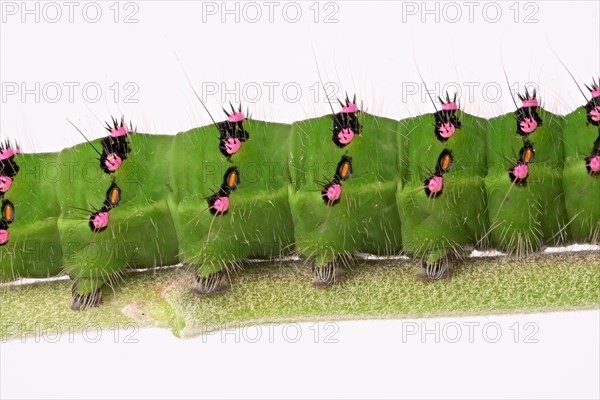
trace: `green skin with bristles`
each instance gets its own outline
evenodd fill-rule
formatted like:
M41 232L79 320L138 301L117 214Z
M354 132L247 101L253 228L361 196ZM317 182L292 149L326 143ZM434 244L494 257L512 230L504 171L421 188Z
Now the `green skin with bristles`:
M563 186L567 215L570 223L569 227L574 241L580 243L587 243L600 244L600 196L600 179L591 179L584 166L586 157L590 156L594 141L600 136L600 128L586 123L586 109L581 107L564 117L564 155Z
M529 174L525 185L518 185L510 181L508 170L515 165L519 159L519 152L524 144L524 138L516 132L516 121L513 113L488 120L491 130L488 136L488 174L485 180L488 202L488 212L490 223L488 235L491 247L520 257L539 250L546 246L570 244L572 240L569 228L563 189L563 118L539 108L538 113L544 123L526 137L534 145L535 153L533 161L529 165ZM587 180L595 180L588 175Z
M173 136L133 134L128 136L132 149L128 157L114 174L106 174L100 170L97 152L88 144L82 144L62 151L57 159L63 171L57 190L61 211L58 224L64 251L64 269L74 280L77 291L81 294L86 294L98 289L120 274L126 267L145 268L157 265L171 265L178 262L178 243L167 198L172 192L168 164L160 149L168 148L173 140ZM92 211L101 208L113 178L120 187L123 196L119 206L109 211L109 225L103 232L93 233L84 218L88 218L90 213L81 209ZM100 141L91 143L97 149L102 149Z
M183 263L194 268L197 280L233 269L247 258L270 258L298 253L318 269L349 262L356 251L380 255L408 254L432 264L452 256L461 256L465 247L494 248L521 255L538 250L543 246L576 242L598 243L600 179L587 174L583 159L590 154L598 129L585 125L585 111L581 109L563 118L538 109L544 124L528 137L536 149L526 186L512 184L507 171L516 164L524 139L517 134L514 113L486 120L457 111L462 125L446 143L436 139L432 114L400 121L358 113L361 131L350 144L340 149L332 141L332 116L325 116L288 125L246 120L243 127L251 136L228 160L219 150L219 132L214 125L198 128L172 136L137 134L128 135L131 152L116 173L106 174L100 170L95 149L87 143L52 154L19 155L15 158L22 169L6 197L15 203L16 219L10 227L10 243L0 248L1 276L3 282L21 277L47 277L66 272L73 278L77 295L83 296L96 292L128 268L142 268ZM122 200L111 212L108 228L100 233L91 232L87 219L92 211L101 207L113 179L121 188ZM227 169L238 167L240 183L229 195L230 208L223 216L209 212L207 198L220 189ZM444 175L444 190L438 198L427 198L423 182L432 175L442 149L452 150L453 163ZM351 157L352 173L342 184L342 194L337 204L326 204L321 195L322 186L333 179L342 156ZM54 164L60 171L57 180L29 179L28 171L42 168ZM56 257L40 257L40 251L23 252L21 249L57 248ZM94 148L101 149L100 141L93 141Z
M362 126L361 134L356 136L349 144L342 148L337 147L332 139L332 116L327 116L294 123L291 129L290 155L290 170L292 179L290 193L290 203L294 220L295 236L299 254L311 260L318 269L331 263L338 264L356 252L364 252L381 255L392 255L401 253L401 239L400 220L395 201L395 195L399 181L398 149L396 145L397 121L361 112L359 121ZM321 196L322 187L333 179L342 156L351 157L352 173L348 179L341 182L342 190L339 204L327 205Z
M58 153L46 153L42 154L21 154L16 157L21 169L14 179L11 187L4 197L13 203L15 208L15 221L9 228L10 240L6 245L0 248L0 282L6 282L21 277L44 278L57 275L61 272L63 264L63 248L57 227L57 218L60 214L60 206L57 195L60 170L57 160Z
M219 152L219 132L214 125L196 129L176 135L168 155L173 192L169 199L171 206L179 244L180 261L193 267L202 278L214 273L235 268L245 258L269 258L288 255L294 252L293 226L288 201L288 141L289 125L248 120L244 124L244 129L249 132L249 138L229 160ZM208 209L207 198L219 190L228 168L238 167L240 183L230 195L229 209L226 213L213 215ZM193 157L181 157L182 154L193 154Z
M407 183L396 193L402 222L403 249L409 256L421 258L431 264L448 256L458 258L463 256L463 245L480 246L488 225L484 179L487 167L486 156L486 134L489 130L489 125L486 120L458 111L457 115L463 126L444 142L438 140L434 133L435 118L430 114L402 121L399 125L399 148L405 149L399 161L404 165L402 178ZM433 175L440 155L444 149L452 151L453 162L448 172L443 175L443 190L437 198L429 198L424 190L424 181Z

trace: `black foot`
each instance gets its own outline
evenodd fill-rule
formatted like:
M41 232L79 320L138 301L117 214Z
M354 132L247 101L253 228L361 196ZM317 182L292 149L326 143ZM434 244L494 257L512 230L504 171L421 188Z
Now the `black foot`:
M343 281L346 277L346 273L334 262L331 262L322 267L313 266L313 279L312 283L313 287L321 289L326 288L336 283Z
M97 307L103 303L102 292L101 288L95 290L89 293L83 295L77 292L76 288L73 286L72 293L72 301L70 307L73 311L82 311L88 307Z
M447 278L451 277L452 273L452 267L450 259L447 256L433 263L429 263L424 260L422 264L424 272L419 273L414 277L418 280L425 282L433 281Z
M196 280L195 284L192 287L192 291L196 296L204 297L225 292L230 289L228 279L224 271L220 271L201 278L197 273L195 278Z

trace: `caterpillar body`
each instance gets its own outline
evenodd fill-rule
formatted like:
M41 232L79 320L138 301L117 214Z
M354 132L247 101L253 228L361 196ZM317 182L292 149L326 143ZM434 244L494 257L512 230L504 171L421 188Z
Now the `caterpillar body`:
M405 255L422 259L424 268L418 279L433 280L450 276L453 264L471 249L497 249L520 257L549 245L600 243L600 89L593 83L589 102L563 118L539 107L535 92L520 95L521 105L515 112L487 120L461 111L455 99L446 96L435 113L398 121L365 113L347 96L338 113L289 124L259 121L246 118L240 109L227 112L227 120L173 135L140 134L122 120L107 126L109 136L54 153L24 154L8 141L0 146L0 194L2 202L0 225L0 280L8 281L23 277L48 277L66 273L74 280L71 308L79 310L102 303L102 286L113 283L127 267L142 268L182 263L197 271L192 290L201 297L225 291L230 285L230 273L247 259L297 255L311 262L314 286L325 287L344 278L343 267L351 264L356 252L380 255Z

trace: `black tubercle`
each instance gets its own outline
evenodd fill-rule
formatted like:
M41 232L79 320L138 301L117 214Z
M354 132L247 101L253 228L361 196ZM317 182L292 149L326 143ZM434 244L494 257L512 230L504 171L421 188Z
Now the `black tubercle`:
M88 225L91 231L95 233L99 233L105 230L108 226L109 225L102 227L98 228L94 225L94 221L95 217L101 213L107 212L109 211L107 207L103 206L101 209L91 214L89 217Z
M535 153L535 149L532 143L528 140L524 140L524 144L522 148L520 149L519 154L519 161L524 164L527 164L533 162L534 157ZM527 161L525 158L528 152L528 149L531 153L531 158Z
M220 198L229 198L232 192L236 190L236 189L240 183L240 177L239 171L237 167L233 166L233 167L228 168L223 177L223 182L221 186L217 191L207 198L207 201L209 208L210 213L214 215L218 214L223 215L229 211L222 212L224 213L219 213L214 207L215 202ZM234 182L230 185L230 180L234 178Z
M445 110L441 109L434 113L435 125L434 132L437 139L442 142L446 142L449 138L445 138L441 135L441 131L443 124L451 123L455 129L462 129L462 124L457 115L457 110ZM448 93L446 91L446 101L439 97L438 98L439 102L443 105L456 102L456 92L454 95L453 99L451 100Z
M596 126L600 126L600 120L595 121L592 117L592 110L600 114L600 96L596 96L591 98L584 107L586 111L587 123ZM600 90L599 84L593 78L591 87L586 85L585 85L587 89L591 92Z
M533 145L529 140L525 139L523 147L520 149L519 154L518 160L516 164L508 170L508 174L511 182L517 186L526 186L529 175L529 169L526 177L521 179L514 174L514 170L518 167L523 165L529 168L529 164L533 162L535 154L535 149ZM526 156L529 150L531 153L531 157L527 161Z
M17 175L19 171L19 167L16 161L14 155L4 160L0 160L0 175L8 177L12 179ZM5 141L4 143L0 143L0 151L7 150L13 148L19 149L19 146L12 147L10 141Z
M441 131L443 124L451 123L456 129L461 129L462 125L456 114L456 110L439 110L434 113L435 122L435 126L434 131L437 139L442 142L446 142L449 138L445 138L441 135Z
M515 112L516 125L517 133L522 136L526 136L534 132L527 132L521 127L521 123L526 122L527 119L533 119L537 124L536 129L543 125L543 121L537 112L538 110L538 106L530 106L526 107L522 107L518 108ZM526 100L536 100L536 89L533 90L532 94L529 93L527 89L525 89L525 95L518 94L519 98L522 102Z
M452 164L453 160L453 154L451 150L447 149L443 149L438 158L438 160L436 166L435 174L438 176L442 176L444 173L448 172ZM449 159L449 164L445 167L444 163L446 159Z
M340 200L340 198L337 199L332 201L328 198L327 194L328 190L331 186L336 185L336 184L341 186L341 182L330 181L330 182L324 185L321 191L321 196L326 205L331 206L338 204Z
M234 166L229 168L224 175L223 182L220 188L229 193L230 193L237 188L238 185L240 184L239 171L237 167ZM233 182L230 181L233 179Z
M586 169L587 171L590 176L595 177L600 176L600 172L593 172L590 166L590 163L594 157L600 157L600 131L599 129L599 134L597 138L594 143L590 156L585 158Z
M327 195L327 192L330 187L334 185L338 185L342 186L342 182L349 179L353 171L352 162L352 158L344 155L341 158L336 168L336 171L332 180L328 180L325 182L320 182L320 185L322 185L321 196L325 204L329 206L332 206L340 202L340 198L333 201L330 200Z
M12 224L15 218L15 208L13 203L7 199L3 199L1 205L0 229L8 229L8 225Z
M15 209L13 203L8 200L3 200L1 204L0 223L0 230L4 231L8 231L9 225L14 221L15 217ZM0 247L4 246L4 245L8 244L8 240L3 241L5 242L0 242Z
M123 161L127 159L131 149L128 140L128 134L136 131L135 130L132 125L126 126L124 118L123 116L120 121L113 117L112 120L112 126L107 123L105 127L109 133L109 136L103 138L101 142L102 148L102 152L100 160L100 167L104 172L108 174L112 173L106 165L106 160L110 154L116 154ZM127 133L126 135L115 137L110 136L110 131L121 129L121 128L126 129Z
M600 130L597 138L594 143L592 151L592 156L600 156Z
M336 173L333 181L339 183L343 181L348 179L352 173L352 158L347 156L342 156L342 157L336 168Z
M441 189L439 191L433 192L429 189L429 184L434 178L438 177L443 179L443 175L441 174L436 173L424 181L424 190L427 197L433 199L438 198L443 192L443 184Z
M121 200L121 189L114 180L106 193L105 199L103 204L105 209L110 210L117 207ZM114 192L117 196L117 199L112 199Z
M429 189L429 183L435 178L443 178L444 174L449 172L453 162L453 154L451 150L445 148L441 151L436 163L435 172L428 178L424 182L424 191L427 197L433 199L438 198L443 192L443 180L442 183L442 188L438 191L434 192Z
M101 213L107 213L119 206L121 199L121 190L116 181L113 181L109 187L106 193L104 202L102 207L96 211L91 213L88 218L88 225L91 231L95 233L99 233L105 230L108 226L103 227L99 228L95 227L93 222L96 216Z
M351 112L343 112L334 113L332 117L333 119L332 140L338 147L342 148L348 145L349 143L344 144L340 140L339 135L343 129L350 129L356 135L360 135L362 128L358 117L359 111ZM356 94L351 102L346 94L344 102L338 101L341 107L349 107L356 104Z
M515 168L516 168L522 165L527 165L520 161L518 162L517 162L515 166L511 167L508 171L508 174L510 179L512 183L518 186L526 186L527 180L529 174L524 178L517 178L514 173Z
M237 112L230 102L231 109L231 113L224 109L223 110L228 118L224 121L215 124L220 134L219 147L220 152L226 157L229 158L233 155L227 152L227 139L233 138L238 140L243 143L250 138L250 133L243 128L244 120L233 122L229 121L229 116L242 112L242 106L240 105Z

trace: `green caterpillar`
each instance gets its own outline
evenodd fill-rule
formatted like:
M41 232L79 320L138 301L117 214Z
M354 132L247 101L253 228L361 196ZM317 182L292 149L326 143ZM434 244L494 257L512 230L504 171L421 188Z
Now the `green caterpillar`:
M102 287L118 278L126 268L144 268L181 263L197 271L192 291L200 297L222 292L229 288L231 272L243 266L243 260L297 255L306 259L313 269L313 286L325 287L344 279L343 267L351 265L357 252L384 255L403 254L423 260L423 271L416 276L424 281L450 277L453 265L471 249L497 249L519 257L540 250L543 246L575 243L600 244L600 90L595 82L590 89L592 97L586 104L563 118L539 107L535 92L521 95L522 106L512 113L488 120L464 113L448 95L437 112L399 121L360 112L355 99L345 98L338 113L287 125L249 119L233 107L224 121L171 136L138 133L122 119L106 126L110 136L50 154L23 154L8 142L0 147L0 193L2 197L2 217L0 221L0 280L8 281L23 277L47 277L67 273L73 280L72 309L79 310L102 303Z

